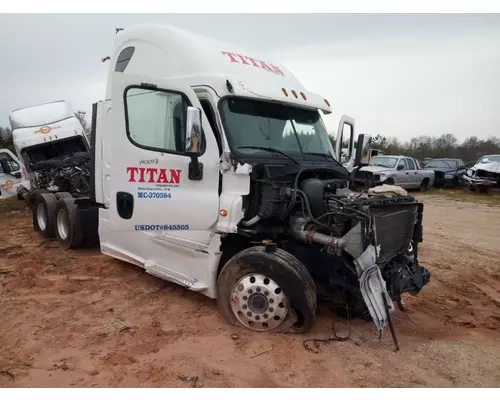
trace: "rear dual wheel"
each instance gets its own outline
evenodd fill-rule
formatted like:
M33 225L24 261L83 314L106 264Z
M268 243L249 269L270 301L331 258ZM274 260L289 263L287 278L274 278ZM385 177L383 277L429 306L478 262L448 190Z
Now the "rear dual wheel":
M217 281L218 301L220 311L230 324L242 326L255 331L291 330L298 333L307 331L312 325L316 310L316 288L313 280L306 268L301 262L289 253L280 249L268 253L263 246L257 246L242 251L229 260L223 268Z
M36 193L36 199L34 200L33 211L33 220L34 228L43 238L53 238L55 233L54 222L54 217L57 201L56 197L51 193L42 193Z
M55 233L57 240L62 247L66 249L82 247L83 239L81 225L77 211L77 207L72 197L61 197L56 206L55 213Z
M38 193L33 208L33 221L35 230L43 237L47 238L51 238L55 237L59 243L64 248L76 248L81 246L83 242L83 237L77 207L71 194L64 192L55 194L46 192L44 193Z

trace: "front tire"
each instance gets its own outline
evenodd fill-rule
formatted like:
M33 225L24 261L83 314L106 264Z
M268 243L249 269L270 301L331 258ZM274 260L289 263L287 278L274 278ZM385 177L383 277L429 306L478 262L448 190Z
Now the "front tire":
M419 192L424 192L428 189L429 183L429 179L427 178L425 178L422 182L419 189L421 191Z
M221 313L230 324L243 326L249 329L257 331L272 331L281 328L287 329L290 323L292 332L303 333L311 328L316 310L316 289L313 279L304 265L292 255L281 249L269 253L262 245L243 250L230 259L223 268L217 280L217 300Z

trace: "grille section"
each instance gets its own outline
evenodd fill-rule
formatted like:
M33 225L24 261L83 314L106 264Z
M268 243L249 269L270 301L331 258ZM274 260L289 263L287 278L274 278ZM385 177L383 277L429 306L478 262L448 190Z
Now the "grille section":
M388 206L374 206L370 207L370 213L373 217L375 232L375 244L381 246L380 257L380 262L388 261L402 251L408 249L413 236L415 227L418 217L418 204L395 204Z

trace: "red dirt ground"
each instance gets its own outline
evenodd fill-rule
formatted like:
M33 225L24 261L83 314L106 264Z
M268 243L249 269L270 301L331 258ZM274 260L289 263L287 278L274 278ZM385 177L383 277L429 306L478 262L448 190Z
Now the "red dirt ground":
M305 352L302 343L303 339L330 337L332 318L343 335L348 324L325 309L321 309L312 331L306 335L281 335L256 333L229 326L218 312L215 301L150 276L141 269L100 254L98 250L62 251L55 242L43 240L33 231L30 217L18 202L6 201L0 204L0 298L2 306L0 317L0 387L191 387L194 383L182 381L179 376L198 376L195 387L500 387L500 207L453 200L438 196L420 196L425 204L424 237L420 259L432 272L431 282L418 297L405 297L409 313L395 312L395 323L402 349L395 353L389 330L384 331L384 342L378 345L374 324L358 320L353 322L352 340L320 347L320 354ZM273 346L271 351L250 360L251 350Z

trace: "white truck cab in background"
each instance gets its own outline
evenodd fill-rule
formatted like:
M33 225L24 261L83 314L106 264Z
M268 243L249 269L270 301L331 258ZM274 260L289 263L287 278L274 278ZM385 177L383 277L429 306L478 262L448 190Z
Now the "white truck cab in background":
M73 109L67 101L63 100L32 106L12 111L9 116L15 151L23 166L21 170L23 181L21 185L28 191L37 187L33 177L32 166L41 161L45 161L70 155L78 151L88 151L89 143L80 122L75 116Z
M24 167L17 157L8 149L0 149L0 199L6 199L18 195L18 188L23 182L22 171Z

